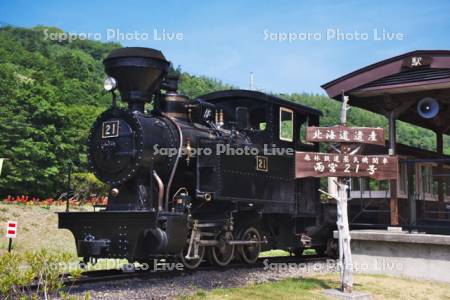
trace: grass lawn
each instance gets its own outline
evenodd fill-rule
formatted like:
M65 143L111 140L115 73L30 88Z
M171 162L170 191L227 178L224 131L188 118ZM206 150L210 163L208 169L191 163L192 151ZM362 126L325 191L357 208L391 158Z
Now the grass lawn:
M216 289L209 291L198 291L195 295L179 298L185 300L210 299L214 300L225 299L256 299L260 300L271 299L331 299L321 294L321 289L334 288L339 288L339 274L327 274L325 275L312 275L301 278L292 278L279 281L266 283L249 285L244 287L224 289ZM450 299L450 285L446 283L439 283L428 281L420 281L407 278L393 277L378 275L367 275L357 274L354 278L354 290L370 292L374 299L413 299L417 300L424 299Z
M73 266L77 267L79 260L76 256L76 247L74 238L71 232L66 229L58 229L58 218L56 212L65 211L65 206L51 206L47 207L35 205L7 204L0 203L0 256L7 252L8 241L5 237L6 222L10 220L18 222L17 238L13 240L12 252L19 253L23 253L29 251L38 251L41 249L45 249L51 252L61 252L68 253L73 255ZM118 268L128 261L121 259L99 259L95 266L88 264L88 270ZM72 207L70 211L93 211L93 206Z
M288 256L290 255L289 252L282 250L271 250L269 251L261 252L260 257L273 257ZM316 251L313 249L306 249L303 251L303 255L316 255Z
M272 257L285 256L289 256L289 252L281 250L271 250L269 251L261 252L260 257Z
M58 220L56 212L65 210L65 206L54 206L46 207L35 205L0 204L0 255L7 251L8 241L5 237L6 222L10 220L18 222L17 238L13 239L13 251L22 252L44 248L53 251L59 251L74 254L76 253L74 237L69 230L62 229L58 229ZM93 209L88 207L77 207L76 210L83 210L87 211Z

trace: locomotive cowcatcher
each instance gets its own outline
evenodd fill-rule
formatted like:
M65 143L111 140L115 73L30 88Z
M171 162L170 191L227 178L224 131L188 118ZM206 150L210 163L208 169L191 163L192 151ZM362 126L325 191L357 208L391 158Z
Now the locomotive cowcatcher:
M206 259L219 266L225 266L236 258L248 263L254 263L262 250L283 249L300 256L305 247L314 247L319 253L326 250L333 225L333 209L320 202L318 191L319 181L313 178L295 179L295 150L318 151L318 145L302 141L302 130L308 125L319 125L320 111L257 91L237 90L218 91L191 100L177 93L177 76L169 72L170 64L159 50L145 48L122 48L113 51L103 62L108 76L105 81L105 89L111 91L113 99L111 107L100 115L91 128L88 143L88 163L92 171L102 181L111 186L106 209L95 212L59 212L59 228L69 229L75 237L78 255L87 261L102 258L125 258L132 262L145 262L155 258L179 258L187 268L195 269ZM128 108L122 108L116 104L116 88Z

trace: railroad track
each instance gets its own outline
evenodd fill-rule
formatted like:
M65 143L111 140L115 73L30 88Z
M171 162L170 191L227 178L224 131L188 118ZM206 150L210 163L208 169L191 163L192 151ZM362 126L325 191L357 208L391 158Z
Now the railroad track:
M76 286L93 283L138 278L142 279L149 278L159 278L179 276L202 271L224 271L232 269L254 269L263 268L266 263L310 263L327 261L328 257L310 256L303 257L287 256L282 256L280 257L260 257L257 262L251 265L237 262L231 263L225 267L212 266L205 264L194 270L143 270L137 270L132 272L115 269L105 270L89 271L83 272L79 278L72 278L68 275L64 275L64 286Z

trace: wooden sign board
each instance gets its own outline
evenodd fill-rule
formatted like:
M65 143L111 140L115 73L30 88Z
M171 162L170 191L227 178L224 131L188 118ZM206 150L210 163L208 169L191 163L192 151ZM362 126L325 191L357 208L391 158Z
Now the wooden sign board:
M398 159L396 156L380 155L353 155L311 152L296 152L296 178L313 177L370 177L378 180L391 179L396 179L398 172Z
M433 60L433 57L429 56L411 56L413 57L408 57L404 59L402 63L402 67L411 68L428 67L432 64Z
M385 145L384 129L382 128L353 127L348 127L341 125L330 127L307 127L306 134L306 141L311 142L322 142L345 143L353 143L368 144Z

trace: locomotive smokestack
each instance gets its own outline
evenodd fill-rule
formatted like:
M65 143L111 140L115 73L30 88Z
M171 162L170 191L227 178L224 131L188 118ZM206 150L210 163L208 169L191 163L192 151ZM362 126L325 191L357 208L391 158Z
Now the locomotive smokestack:
M122 99L128 103L129 109L143 112L145 103L150 101L153 94L159 86L167 72L170 64L165 58L161 51L149 48L133 47L114 49L103 62L105 68L105 72L116 80L118 89Z

